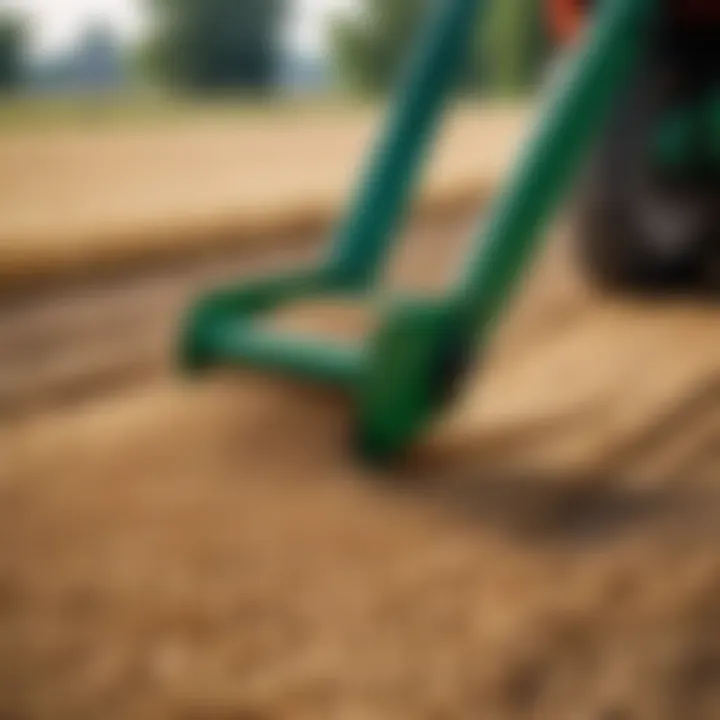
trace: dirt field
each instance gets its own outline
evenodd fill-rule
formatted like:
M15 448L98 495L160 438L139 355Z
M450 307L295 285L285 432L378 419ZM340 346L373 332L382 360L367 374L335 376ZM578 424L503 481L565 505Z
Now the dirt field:
M248 115L223 114L170 123L138 122L109 126L63 126L40 133L36 128L0 133L0 288L19 281L142 260L157 254L171 255L218 245L263 244L267 235L312 228L316 234L345 201L363 157L378 128L381 115L370 111L337 110L327 116L314 112ZM423 201L442 206L459 198L476 198L483 187L492 187L528 121L524 108L498 106L490 109L464 108L453 114L434 155L423 192Z
M81 281L3 303L0 313L0 718L171 718L208 720L518 718L557 720L713 720L720 717L720 353L717 308L689 298L648 305L598 297L577 275L560 228L459 405L399 470L383 475L362 468L347 454L348 409L320 393L250 376L214 378L191 387L176 378L169 362L175 321L188 296L216 277L297 259L307 248L249 261L246 253L219 255L198 266L155 267L98 284ZM415 226L389 272L393 285L428 288L448 280L471 222L464 211ZM338 316L326 308L311 308L292 321L333 330Z

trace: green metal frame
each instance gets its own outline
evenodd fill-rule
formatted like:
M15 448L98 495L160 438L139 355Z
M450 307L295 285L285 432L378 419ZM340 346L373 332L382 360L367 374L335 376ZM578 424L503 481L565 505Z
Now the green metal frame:
M197 371L215 366L237 366L276 371L341 388L353 400L359 450L368 459L387 462L410 445L452 398L461 378L489 338L542 237L546 225L573 180L618 91L636 59L657 0L604 0L582 46L577 50L519 158L513 174L480 225L472 254L455 286L444 298L394 297L377 293L377 278L405 214L432 139L438 127L485 2L481 0L438 0L382 137L327 258L315 267L216 291L203 298L192 308L183 336L182 359L187 369ZM362 298L377 297L382 320L377 332L360 345L332 345L316 339L274 334L254 322L260 314L301 298L349 296Z

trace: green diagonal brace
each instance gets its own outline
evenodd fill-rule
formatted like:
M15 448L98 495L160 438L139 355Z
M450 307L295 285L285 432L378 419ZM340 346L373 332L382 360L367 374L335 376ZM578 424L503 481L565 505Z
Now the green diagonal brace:
M337 233L330 256L330 274L347 284L362 287L372 283L381 269L391 243L396 236L414 189L417 185L429 147L457 82L479 19L480 8L485 6L487 0L433 0L432 12L408 69L407 77L401 86L386 128L363 176L346 218Z
M518 160L515 169L484 220L469 262L453 293L443 300L395 307L375 340L371 360L374 365L360 394L360 439L364 455L383 461L403 450L446 405L455 373L461 376L472 363L474 355L488 342L498 316L509 301L541 240L544 230L593 145L620 87L640 52L651 11L657 0L604 0L587 40L579 49Z

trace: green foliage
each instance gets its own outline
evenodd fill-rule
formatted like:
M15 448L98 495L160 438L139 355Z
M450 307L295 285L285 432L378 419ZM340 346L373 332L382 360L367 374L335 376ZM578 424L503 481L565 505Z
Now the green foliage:
M487 64L487 75L492 78L492 86L495 92L506 94L524 93L533 87L540 79L551 50L551 44L544 18L543 7L545 3L541 0L496 0L493 4L488 27L484 57Z
M339 19L332 28L331 46L340 72L349 85L357 90L372 92L386 89L396 78L417 31L427 0L366 0L363 13L357 17Z
M157 19L157 33L142 54L141 64L155 75L191 91L225 91L235 89L254 91L264 91L273 84L279 51L280 35L286 0L150 0Z
M395 83L432 3L439 0L364 0L361 12L354 16L337 20L332 28L331 47L339 74L346 84L356 91L373 93L386 90ZM489 7L484 23L478 25L462 81L464 91L509 92L526 90L536 82L549 48L543 24L540 0L487 0Z
M24 66L23 68L26 36L23 24L18 20L8 16L0 16L0 91L7 92L17 89L21 84L23 80Z

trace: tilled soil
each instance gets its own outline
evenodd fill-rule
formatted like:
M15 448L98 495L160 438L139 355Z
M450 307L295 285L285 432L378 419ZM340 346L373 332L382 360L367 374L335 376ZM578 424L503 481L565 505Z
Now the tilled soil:
M720 343L717 338L718 308L688 297L657 303L601 298L578 277L560 229L455 410L398 468L382 472L365 468L351 456L349 408L322 392L244 373L191 384L177 378L169 360L178 316L190 295L217 277L299 259L285 253L256 264L224 257L188 272L153 270L94 288L82 284L5 304L0 319L0 404L0 718L182 718L261 720L317 718L510 718L618 720L720 718ZM390 273L394 285L438 289L447 280L469 223L464 216L416 227ZM308 306L276 321L332 334L348 329L347 310L360 331L369 320L365 311Z

